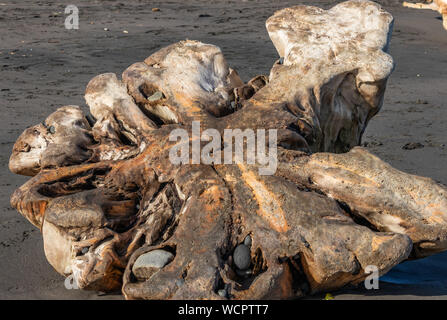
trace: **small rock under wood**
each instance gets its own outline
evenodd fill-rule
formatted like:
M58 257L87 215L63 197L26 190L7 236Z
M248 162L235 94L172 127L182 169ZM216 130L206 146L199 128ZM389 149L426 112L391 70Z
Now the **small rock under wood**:
M234 251L233 256L234 262L236 266L239 270L245 270L250 267L251 259L250 251L249 247L244 244L239 244Z
M157 271L162 268L169 263L174 259L174 255L168 251L162 250L155 250L144 254L138 257L133 266L132 271L138 279L148 279Z
M252 240L250 236L251 235L247 235L244 240L244 245L250 248L252 244Z
M227 293L225 289L220 289L222 290L218 290L218 295L222 297L226 297L227 295Z
M156 92L146 99L149 101L156 101L161 100L164 96L162 92L160 91L158 91Z

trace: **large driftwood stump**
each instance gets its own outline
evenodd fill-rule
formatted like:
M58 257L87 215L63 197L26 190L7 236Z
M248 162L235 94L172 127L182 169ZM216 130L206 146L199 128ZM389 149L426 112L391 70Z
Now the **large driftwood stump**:
M115 74L102 74L90 80L85 95L91 114L86 116L77 105L61 107L40 124L25 130L14 146L9 167L14 173L34 176L13 194L11 204L42 231L46 258L60 274L73 276L81 288L105 291L121 290L126 298L161 299L248 299L297 297L361 282L366 277L365 268L375 264L382 275L404 259L422 257L447 249L447 189L432 180L399 172L358 146L367 123L381 108L387 80L393 69L393 60L387 53L394 18L378 5L367 1L346 1L326 11L315 7L301 6L280 10L267 20L267 30L281 58L274 64L269 76L259 76L246 83L228 66L219 47L195 41L183 41L164 48L124 71L121 81ZM175 128L192 132L193 121L199 121L202 130L223 136L225 129L277 129L276 172L262 176L259 163L213 164L174 164L169 157L170 149L179 145L168 137Z

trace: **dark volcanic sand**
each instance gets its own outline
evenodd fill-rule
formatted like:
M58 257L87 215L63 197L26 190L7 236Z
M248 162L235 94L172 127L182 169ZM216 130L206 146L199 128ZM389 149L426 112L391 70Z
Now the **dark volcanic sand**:
M186 38L198 40L220 46L229 64L246 80L258 74L268 74L270 67L278 57L264 27L265 21L275 10L300 3L329 7L339 1L167 1L159 2L137 1L68 1L9 1L0 3L0 111L0 211L0 299L75 299L120 298L120 296L100 296L96 293L64 289L64 279L53 270L45 259L40 232L9 206L10 193L28 179L8 172L7 164L13 144L24 129L41 121L60 106L74 104L85 107L83 95L87 82L98 73L111 72L119 74L132 63L140 61L159 48ZM371 121L364 138L369 150L399 169L412 173L430 177L447 185L447 32L443 29L438 12L402 8L397 0L379 1L396 17L391 52L397 66L390 79L382 111ZM447 253L424 260L406 263L391 271L387 279L411 284L393 284L381 282L381 289L376 291L348 290L332 293L336 298L357 299L372 298L447 298L447 267ZM64 26L64 7L69 4L76 4L80 11L80 30L66 30ZM424 148L406 151L401 147L408 143L422 143ZM160 8L160 12L151 12L152 7Z

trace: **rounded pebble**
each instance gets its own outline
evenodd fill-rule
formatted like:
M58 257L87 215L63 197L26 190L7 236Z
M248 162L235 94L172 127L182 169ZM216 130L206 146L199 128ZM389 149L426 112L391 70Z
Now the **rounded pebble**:
M184 285L185 282L184 279L177 279L175 282L177 286L178 287L182 287L180 286Z
M157 91L149 97L146 99L149 101L156 101L161 100L164 96L162 92L161 91Z
M227 293L225 289L222 289L218 290L218 295L222 297L226 297L227 295Z
M250 235L247 235L244 240L244 245L248 246L246 247L251 247L252 243L252 239L251 239Z
M173 260L174 256L173 254L167 251L158 249L160 250L154 250L146 253L139 256L135 262L134 266L148 266L157 268L161 268Z
M154 273L169 263L174 259L174 255L167 251L158 249L160 250L154 250L141 255L137 258L132 268L132 272L139 278L147 279Z
M250 250L246 245L242 244L239 244L234 251L233 256L234 262L237 268L241 270L243 270L247 269L250 265L251 261Z

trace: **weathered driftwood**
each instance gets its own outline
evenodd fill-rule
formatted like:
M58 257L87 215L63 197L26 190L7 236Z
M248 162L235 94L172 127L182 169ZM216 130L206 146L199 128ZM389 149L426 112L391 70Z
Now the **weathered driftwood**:
M393 68L393 60L387 53L393 19L375 3L366 1L347 1L325 11L315 7L299 6L278 11L267 22L267 29L281 58L274 64L269 77L259 76L245 84L227 64L219 48L195 41L183 41L164 48L124 71L121 81L113 74L102 74L92 79L86 89L86 100L92 115L85 116L77 106L68 106L57 110L42 123L26 130L15 143L10 162L12 172L34 176L13 194L11 204L42 231L46 256L53 267L63 275L73 275L81 288L106 291L121 290L126 298L163 299L204 298L208 299L283 298L297 297L360 282L366 277L365 267L376 265L382 274L409 257L421 257L447 249L447 189L430 179L409 175L394 169L358 146L369 119L381 108L387 79ZM190 131L194 120L199 120L202 130L215 129L221 134L226 129L278 129L277 169L273 175L259 175L259 164L174 164L169 159L169 151L178 144L168 139L172 130L182 128ZM244 252L251 252L247 262Z

